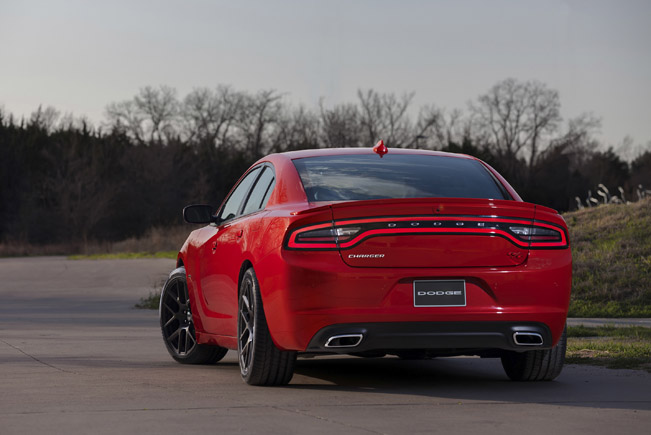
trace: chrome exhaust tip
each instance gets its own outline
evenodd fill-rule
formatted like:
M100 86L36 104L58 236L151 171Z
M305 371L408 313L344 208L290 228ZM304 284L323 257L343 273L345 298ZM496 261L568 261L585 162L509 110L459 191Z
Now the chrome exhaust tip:
M539 346L543 345L543 338L540 333L530 332L513 332L513 339L516 345L523 346Z
M326 348L350 348L358 346L361 342L363 338L363 334L345 334L343 335L339 335L331 336L326 342L324 346Z

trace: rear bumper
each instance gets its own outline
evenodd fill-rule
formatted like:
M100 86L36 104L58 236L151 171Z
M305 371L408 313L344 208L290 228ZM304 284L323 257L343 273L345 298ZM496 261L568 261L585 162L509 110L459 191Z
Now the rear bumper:
M331 325L323 328L316 333L307 347L306 353L349 353L382 351L387 353L403 350L444 350L462 352L471 349L494 349L520 351L551 348L553 344L551 331L545 324L532 322L382 322L378 323L356 323Z
M367 349L398 348L409 349L458 348L462 340L464 348L498 349L514 349L511 330L502 329L504 325L514 326L535 324L547 328L543 348L555 345L563 332L570 298L571 282L571 252L567 250L532 250L526 262L519 266L496 268L355 268L345 265L337 252L329 251L303 253L284 251L280 257L272 256L256 266L266 316L272 338L278 349L314 352L326 342L321 342L323 331L349 334L348 325L387 325L381 327L373 326L356 351ZM414 307L414 280L465 280L467 302L465 306L436 307ZM465 324L458 332L452 328Z

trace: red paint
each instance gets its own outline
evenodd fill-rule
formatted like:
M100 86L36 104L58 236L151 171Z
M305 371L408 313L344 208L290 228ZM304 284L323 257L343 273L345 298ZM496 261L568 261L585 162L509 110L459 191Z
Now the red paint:
M568 310L571 282L571 255L565 222L554 210L523 202L514 190L496 171L484 164L506 188L513 200L430 198L321 203L309 203L292 160L317 155L355 154L375 152L368 149L309 150L270 155L255 164L269 162L275 170L276 184L265 210L238 218L220 226L209 226L192 232L179 254L179 260L185 264L198 341L236 349L237 300L240 272L244 264L252 264L258 278L269 330L276 345L281 349L304 350L312 337L320 328L337 323L427 321L502 321L541 322L549 325L555 343L562 333ZM340 244L316 241L307 249L295 240L298 232L333 227L414 222L427 222L533 225L560 232L561 241L524 241L505 228L453 228L421 227L394 229L387 227L366 229ZM466 279L467 287L467 307L413 307L412 284L414 279ZM392 154L442 155L468 159L473 157L431 151L392 149ZM352 254L372 254L379 249L386 257L374 259L348 258Z
M385 145L382 139L373 147L373 151L377 154L382 158L384 155L388 153L388 149Z

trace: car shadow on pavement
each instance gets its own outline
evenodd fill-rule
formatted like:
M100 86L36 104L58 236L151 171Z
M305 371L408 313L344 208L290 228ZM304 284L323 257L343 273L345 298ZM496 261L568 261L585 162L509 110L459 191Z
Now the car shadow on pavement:
M418 395L430 397L438 397L456 400L489 401L523 403L551 404L559 406L574 406L645 410L651 409L651 398L648 394L651 378L647 373L626 370L616 371L597 367L577 366L567 366L557 380L550 382L511 382L504 373L499 359L461 358L442 358L420 361L405 361L391 357L367 359L351 357L349 358L298 360L294 377L288 388L316 389L340 391L357 391L404 395ZM609 376L603 376L605 370Z

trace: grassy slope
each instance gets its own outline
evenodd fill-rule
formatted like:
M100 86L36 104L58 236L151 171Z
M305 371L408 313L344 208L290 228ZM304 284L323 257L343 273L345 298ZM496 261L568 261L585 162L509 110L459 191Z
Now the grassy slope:
M569 227L572 246L574 267L572 300L570 308L570 316L577 317L651 317L651 199L627 205L608 205L564 214Z

